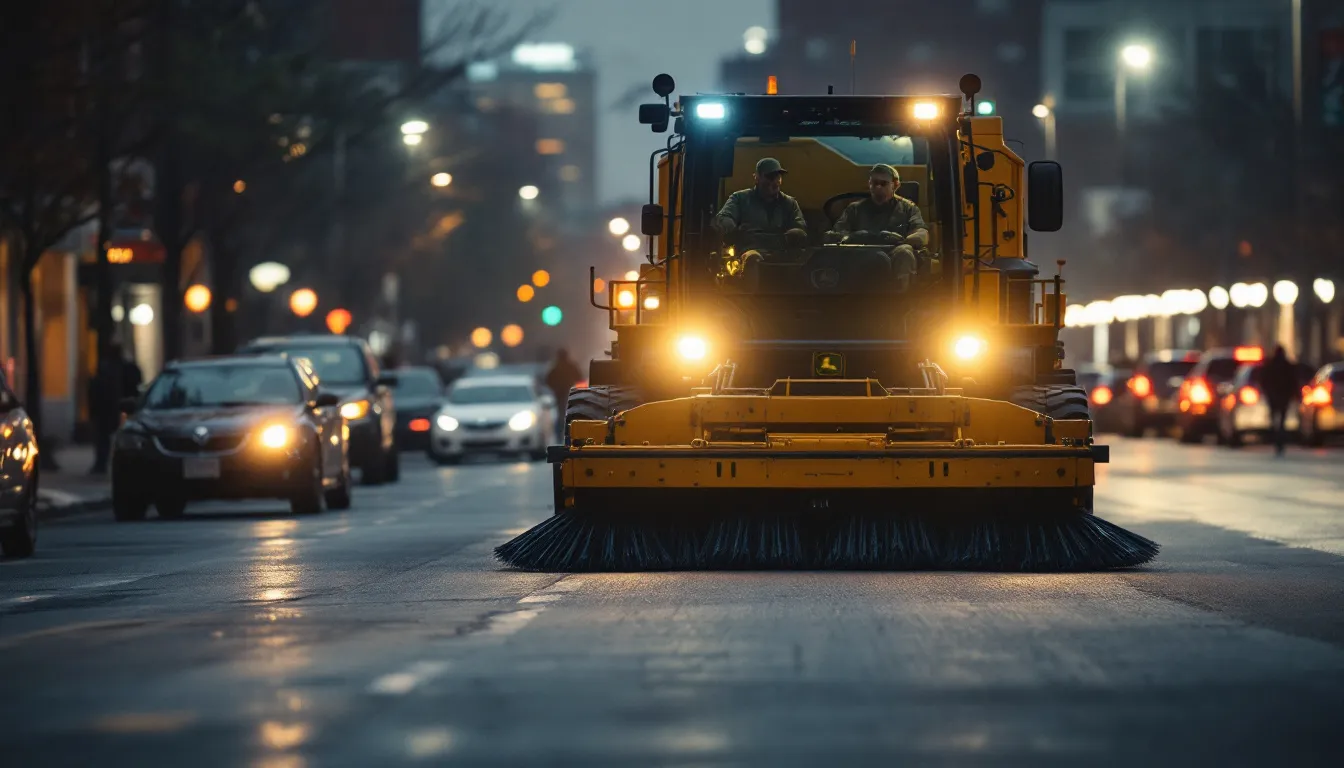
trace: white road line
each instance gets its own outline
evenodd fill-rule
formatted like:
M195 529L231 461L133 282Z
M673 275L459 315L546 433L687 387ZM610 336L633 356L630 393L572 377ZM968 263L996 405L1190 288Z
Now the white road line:
M448 662L434 661L422 661L412 664L403 671L384 675L374 680L368 688L369 693L381 695L404 695L444 673L449 667Z
M510 635L515 634L543 612L545 608L540 606L534 609L514 611L496 615L491 617L487 633L494 635Z

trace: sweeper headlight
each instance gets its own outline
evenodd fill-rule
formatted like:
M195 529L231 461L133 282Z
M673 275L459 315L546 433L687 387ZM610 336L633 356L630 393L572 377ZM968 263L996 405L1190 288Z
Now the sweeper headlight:
M678 339L676 346L677 352L682 359L689 362L696 362L703 361L708 354L708 342L702 337L688 335Z
M966 361L974 360L983 354L987 346L986 342L982 338L972 335L964 335L956 339L953 346L953 351L955 355L959 360Z
M930 102L922 101L913 103L912 111L913 117L917 120L925 121L934 120L938 117L940 112L939 105L935 102Z

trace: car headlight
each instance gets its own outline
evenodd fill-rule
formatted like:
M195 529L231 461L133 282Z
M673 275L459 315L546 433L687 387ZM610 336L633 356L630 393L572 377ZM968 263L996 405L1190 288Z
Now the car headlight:
M957 339L953 347L953 351L956 357L962 360L970 360L975 358L982 354L986 348L986 344L984 340L978 337L970 335L966 335Z
M451 432L456 430L459 426L458 420L446 414L440 414L436 419L436 424L439 429L446 432Z
M358 401L348 402L341 406L340 411L342 417L348 420L357 420L365 417L370 409L370 404L368 400L360 400Z
M262 430L260 439L263 446L274 449L282 448L289 444L291 437L291 433L289 428L283 425L276 424L268 426Z
M511 417L508 423L511 430L516 431L524 431L535 425L536 421L536 416L534 412L529 410L525 410L517 413Z
M677 343L677 352L684 360L691 361L701 361L708 355L708 343L702 338L694 336L682 336Z

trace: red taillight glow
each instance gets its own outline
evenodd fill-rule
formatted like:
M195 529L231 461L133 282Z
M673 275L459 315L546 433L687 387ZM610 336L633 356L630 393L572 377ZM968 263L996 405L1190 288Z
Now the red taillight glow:
M1263 350L1259 347L1253 347L1246 346L1235 348L1233 354L1235 362L1258 362L1263 360Z
M1191 403L1198 405L1208 405L1213 403L1213 397L1212 392L1206 382L1200 378L1189 382L1188 397Z
M1325 382L1314 387L1304 388L1304 392L1303 403L1309 405L1326 406L1332 404L1332 386L1333 382Z
M1146 375L1140 374L1131 378L1128 383L1128 387L1135 396L1139 398L1147 398L1152 392L1152 382Z
M1258 390L1250 386L1243 386L1240 390L1238 394L1240 401L1246 405L1252 405L1257 404L1260 400L1260 394Z
M1224 410L1231 411L1236 407L1237 400L1235 395L1228 394L1223 398L1222 405Z
M410 421L409 427L412 432L426 432L430 430L430 420L423 418L418 418Z
M1103 406L1111 402L1113 398L1113 392L1109 387L1102 385L1094 388L1091 393L1091 399L1094 404Z

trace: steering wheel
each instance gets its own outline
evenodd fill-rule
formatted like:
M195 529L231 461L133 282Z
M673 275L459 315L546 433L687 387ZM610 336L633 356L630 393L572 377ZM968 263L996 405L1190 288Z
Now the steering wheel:
M846 192L831 197L823 204L822 209L823 214L827 216L829 223L828 229L834 229L835 224L843 213L843 208L833 213L833 208L838 203L842 202L849 203L854 200L859 199L864 199L870 197L870 193L866 192Z

